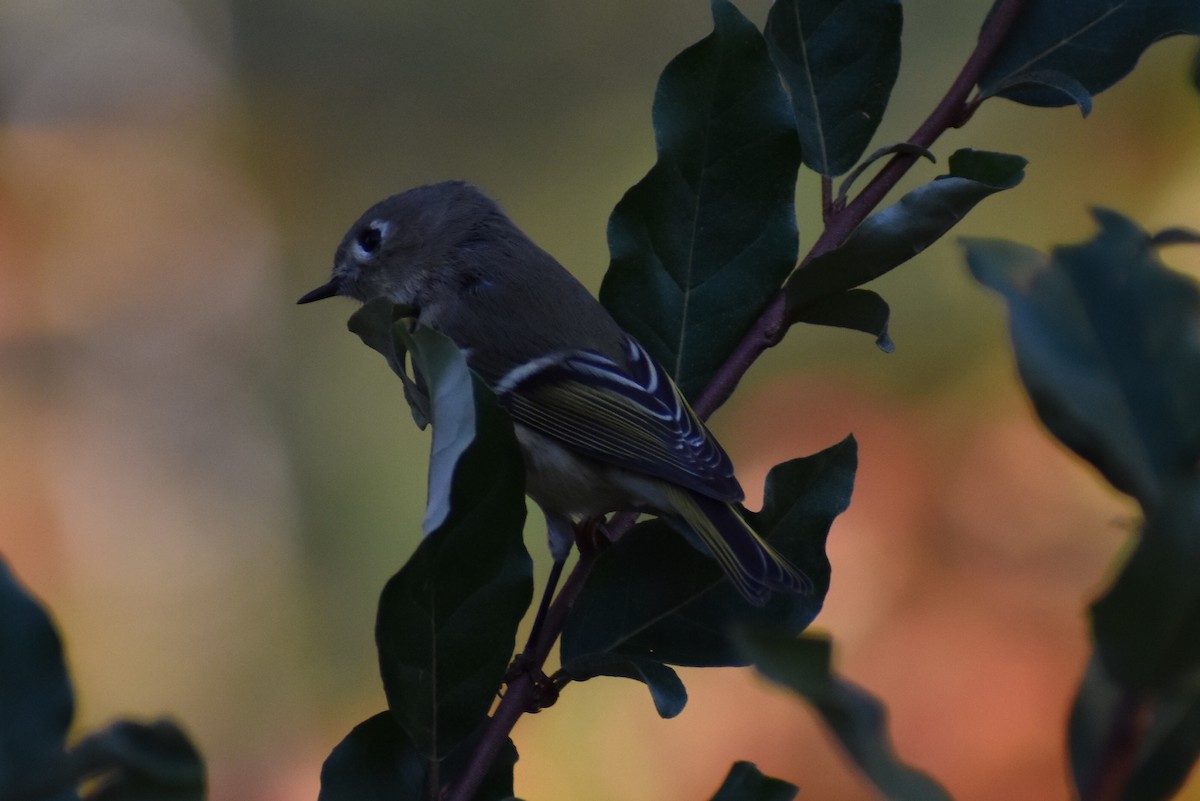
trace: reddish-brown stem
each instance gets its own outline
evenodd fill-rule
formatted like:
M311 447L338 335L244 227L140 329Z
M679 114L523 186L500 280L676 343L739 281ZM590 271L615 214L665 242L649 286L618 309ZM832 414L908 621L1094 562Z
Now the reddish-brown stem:
M784 293L780 292L775 297L756 323L738 344L707 385L694 400L693 408L702 419L706 419L730 397L737 385L753 363L765 350L777 343L785 330L784 315L786 305Z
M540 670L566 622L566 618L594 563L596 552L584 552L544 617L536 642L528 642L525 653L529 669L514 678L492 716L464 774L442 794L445 801L470 801L520 716L528 710L535 693L533 674ZM908 141L927 149L945 130L962 125L978 105L967 98L1028 0L1001 0L993 10L972 54L941 101ZM787 329L785 296L780 291L695 400L694 409L704 419L727 400L751 365L766 349L778 343ZM822 207L825 214L825 229L800 264L800 269L815 257L842 244L854 229L870 214L917 160L916 155L897 153L850 204L835 209L827 196L832 186L826 178L822 182ZM615 539L632 525L633 515L618 516L609 529L610 538Z
M978 104L969 101L969 96L992 58L1004 41L1028 0L1001 0L994 9L973 51L949 89L935 108L907 141L927 150L939 136L950 128L959 127L967 121ZM915 154L897 153L857 196L830 222L806 258L805 262L840 245L883 199L919 157Z
M964 124L979 103L969 101L969 96L990 60L1002 43L1028 0L1001 0L993 11L972 53L949 89L935 108L909 139L910 143L928 149L938 137L948 129ZM766 349L778 343L786 330L786 298L781 290L696 399L694 409L705 418L726 401L751 365ZM840 246L881 202L919 158L914 154L896 153L851 203L835 210L826 220L825 228L799 265L800 270L813 259Z
M582 550L579 560L546 612L539 631L532 633L523 653L529 669L519 672L509 684L489 722L464 773L442 793L444 801L470 801L502 748L518 719L530 708L536 693L534 675L540 671L563 628L570 610L594 564L598 552L594 550Z
M1122 697L1116 711L1108 737L1097 765L1097 771L1086 787L1079 788L1082 801L1118 801L1123 795L1137 765L1137 756L1151 721L1152 707L1148 701L1127 692Z

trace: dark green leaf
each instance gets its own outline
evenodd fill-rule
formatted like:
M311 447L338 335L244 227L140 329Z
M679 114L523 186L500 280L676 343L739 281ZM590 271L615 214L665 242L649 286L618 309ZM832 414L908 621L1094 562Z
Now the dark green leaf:
M1200 488L1194 481L1170 493L1148 518L1141 539L1110 590L1093 607L1092 613L1097 652L1108 673L1124 685L1148 693L1172 692L1182 687L1200 689L1200 580Z
M1159 39L1178 33L1200 34L1200 3L1189 0L1033 0L1024 7L1000 48L990 61L979 82L982 96L1000 95L1024 104L1038 106L1063 106L1077 101L1058 87L1039 86L1020 80L1026 75L1052 72L1067 76L1093 95L1111 86L1131 71L1144 50Z
M869 780L891 801L949 801L949 794L926 775L898 761L892 748L886 728L887 713L883 705L868 693L849 682L834 675L831 670L831 645L828 639L812 637L797 639L789 634L744 629L737 638L747 658L769 679L790 689L810 702L820 714L851 758Z
M0 796L25 792L48 798L55 792L67 792L73 783L65 767L65 741L74 711L72 691L58 636L48 614L20 585L0 558Z
M1189 245L1200 244L1200 232L1181 227L1172 227L1155 233L1151 238L1151 245L1157 248L1161 247L1184 244Z
M516 629L532 597L532 567L521 537L524 519L523 469L510 420L481 380L470 373L460 352L445 336L420 328L406 345L430 389L434 435L430 477L431 510L426 518L440 521L382 592L376 630L384 686L392 712L420 754L439 761L475 730L485 717L499 687L514 648ZM445 511L435 515L431 507L445 498Z
M793 199L799 156L792 111L758 29L725 0L713 0L714 32L676 57L664 70L655 97L653 114L658 153L657 164L619 201L609 221L608 237L612 260L600 293L601 300L625 330L634 335L669 372L689 398L697 395L768 303L795 264L798 246Z
M390 712L381 712L355 727L328 756L321 770L321 787L318 801L422 801L427 761L417 752Z
M1052 70L1033 70L1012 76L994 90L993 94L1002 94L1011 89L1015 90L1032 87L1061 93L1067 100L1078 105L1084 118L1090 114L1092 107L1092 96L1081 82L1067 74Z
M390 712L382 712L361 723L337 746L324 763L321 773L321 790L317 801L423 801L428 797L427 784L435 779L440 787L445 787L464 770L474 750L477 737L470 738L448 756L436 779L430 778L429 769L435 766L417 751ZM474 797L474 801L502 801L513 798L513 768L518 758L515 747L509 739L501 749Z
M487 773L472 797L472 801L514 801L514 768L518 758L518 752L511 739L506 739L489 768ZM475 736L466 741L447 757L442 774L441 786L445 787L456 779L465 771L474 755L479 736L483 733L482 727Z
M391 368L402 381L404 394L415 422L423 430L431 422L430 400L421 376L411 377L406 368L407 348L403 339L397 335L396 327L406 331L405 325L398 319L395 305L385 298L375 298L352 315L348 322L349 330L359 336L366 345L384 356Z
M1136 749L1123 792L1111 797L1123 801L1159 801L1174 797L1190 773L1200 752L1200 700L1194 691L1184 695L1167 694L1148 699L1125 691L1109 677L1098 659L1092 658L1072 710L1069 727L1069 744L1072 773L1079 797L1086 799L1097 798L1106 773L1119 768L1123 750L1131 746Z
M78 776L92 778L92 785L85 797L86 801L203 801L206 792L205 769L201 756L184 732L170 720L157 720L148 724L120 721L83 738L71 751L71 760Z
M687 703L687 691L675 670L653 659L621 656L609 653L601 653L581 657L571 661L569 668L564 668L562 673L574 681L583 681L600 676L623 677L637 680L646 684L658 713L664 718L672 718L679 714Z
M843 199L847 196L849 188L855 180L859 177L875 162L887 156L899 154L910 155L928 159L932 163L936 163L936 156L926 148L906 142L902 142L879 148L867 157L845 176L838 189L838 198Z
M769 13L765 33L771 55L789 91L797 125L803 161L810 168L825 176L837 176L849 170L864 152L881 119L899 69L902 10L899 0L776 0Z
M861 289L853 289L809 304L796 312L795 322L800 322L854 329L875 335L877 347L889 354L894 351L894 344L887 333L890 310L883 298L873 291Z
M799 789L793 785L782 780L766 776L759 771L751 762L739 761L734 764L718 792L713 796L712 801L793 801Z
M992 194L1016 186L1023 178L1026 160L1018 156L970 150L959 150L950 157L948 174L907 193L895 204L867 218L841 246L814 259L795 273L787 282L788 320L794 321L805 306L876 278L912 258L945 234L979 202Z
M523 488L523 470L520 466L503 487L494 487L486 477L486 471L474 477L476 484L458 484L458 474L463 457L472 446L478 445L479 450L497 450L497 466L507 466L514 458L508 446L515 441L510 420L486 385L470 371L461 352L450 339L429 329L420 329L410 336L398 326L394 331L412 355L415 373L428 385L429 409L428 418L433 425L430 450L427 507L422 526L427 535L444 525L452 514L456 497L466 496L468 503L480 501L479 496L488 491L510 492L514 486ZM523 525L524 508L522 504L518 533Z
M1193 57L1191 68L1191 81L1193 88L1200 93L1200 48L1197 49Z
M1010 327L1020 374L1040 416L1054 435L1098 468L1115 487L1138 498L1150 510L1158 503L1165 486L1194 471L1200 451L1200 296L1191 280L1167 270L1156 258L1149 236L1126 218L1103 210L1094 212L1102 228L1098 237L1083 245L1057 248L1050 260L1032 249L1001 241L980 240L967 242L967 258L975 278L1003 295L1009 304Z
M779 464L768 476L763 511L746 516L750 523L815 582L813 595L775 593L763 608L751 606L726 578L712 558L697 551L665 523L653 521L639 525L602 554L574 606L563 634L561 654L566 671L594 672L603 655L681 665L710 666L745 664L743 656L730 639L730 627L754 623L775 625L797 633L807 627L820 608L829 584L829 565L823 547L833 519L848 506L856 464L856 444L852 437L816 455Z

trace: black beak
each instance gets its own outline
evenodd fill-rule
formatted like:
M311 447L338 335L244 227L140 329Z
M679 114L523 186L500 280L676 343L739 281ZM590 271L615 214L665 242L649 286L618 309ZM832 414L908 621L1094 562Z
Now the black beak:
M304 304L331 297L336 296L339 292L340 287L338 279L334 277L327 283L309 292L300 298L297 302L299 304Z

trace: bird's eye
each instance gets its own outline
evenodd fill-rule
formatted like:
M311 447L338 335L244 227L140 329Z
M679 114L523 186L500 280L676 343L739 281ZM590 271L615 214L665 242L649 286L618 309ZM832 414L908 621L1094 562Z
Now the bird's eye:
M363 228L358 234L356 238L356 243L361 250L366 255L370 255L374 254L381 244L383 236L382 226L377 223L371 223Z

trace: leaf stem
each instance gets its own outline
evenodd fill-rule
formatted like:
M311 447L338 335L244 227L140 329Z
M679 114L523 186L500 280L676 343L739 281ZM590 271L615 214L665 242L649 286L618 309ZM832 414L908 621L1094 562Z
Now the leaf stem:
M552 566L529 636L526 646L526 652L532 643L538 639L543 628L555 590L560 579L565 562L564 560L555 560Z
M974 49L943 98L907 141L911 144L927 149L948 129L963 126L979 104L970 102L969 97L990 61L1003 43L1028 0L1000 0L990 14ZM801 265L841 244L883 199L920 157L913 153L897 153L850 204L832 219Z
M968 99L987 66L1006 38L1028 0L999 0L992 10L980 35L975 48L942 99L907 141L927 150L945 130L965 124L979 104ZM694 410L705 419L727 400L751 365L764 351L780 341L787 328L785 296L782 289L735 348L707 386L695 399ZM853 200L826 217L824 230L796 269L801 270L815 258L840 246L882 201L920 157L915 153L898 152ZM852 288L862 282L848 273L844 286L833 291Z
M521 715L528 710L536 695L535 679L564 626L570 610L594 564L598 551L586 549L546 612L539 631L532 632L525 653L529 668L513 678L490 720L463 775L443 792L443 801L470 801ZM977 45L946 94L908 141L926 149L946 130L964 124L978 104L968 102L969 94L1029 0L998 0L981 32ZM694 410L704 419L727 400L751 365L766 350L779 342L786 330L785 299L781 290L695 400ZM850 204L835 209L829 196L831 185L827 179L822 179L822 206L826 224L824 230L800 264L799 270L816 256L840 246L898 182L918 158L915 154L897 153ZM617 516L607 532L613 541L632 525L634 515Z
M546 613L539 632L532 632L524 653L528 667L512 679L489 721L463 774L443 792L443 801L470 801L482 782L519 718L529 709L536 696L535 675L540 673L555 642L561 633L570 610L594 564L599 552L593 549L585 549Z
M1097 771L1087 786L1079 788L1081 801L1118 801L1123 795L1137 765L1137 755L1150 724L1152 710L1150 702L1126 690L1120 699L1103 752L1097 763Z

